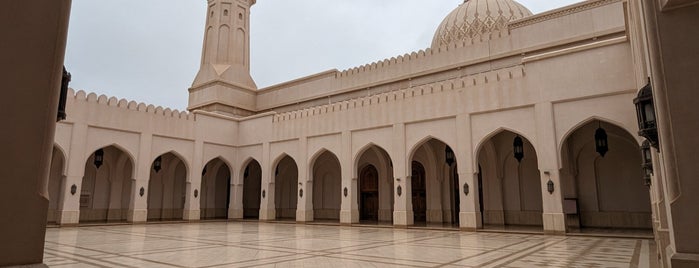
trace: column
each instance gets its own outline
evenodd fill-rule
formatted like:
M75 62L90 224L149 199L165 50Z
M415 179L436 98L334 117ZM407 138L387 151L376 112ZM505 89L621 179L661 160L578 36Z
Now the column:
M151 166L153 160L151 156L152 137L152 133L141 133L139 143L138 154L136 158L134 167L136 176L131 187L131 198L129 206L129 211L127 215L127 221L133 223L142 223L147 221L148 215L148 192Z
M230 167L231 181L229 186L230 188L230 195L228 213L228 219L244 219L243 196L244 191L242 178L241 173L245 167L241 167L241 170L234 170L234 166L240 166L239 164L232 164L235 165Z
M468 231L474 231L482 227L482 218L480 210L479 197L478 174L474 172L475 158L476 153L473 151L471 137L471 122L469 114L459 114L456 118L457 145L454 150L457 160L457 170L459 177L459 184L458 186L460 198L459 225L461 230ZM468 185L468 193L464 192L465 185Z
M296 217L296 221L302 223L314 221L313 194L313 180L311 172L312 172L308 158L307 137L301 137L299 140L298 149L299 153L297 163L299 185L296 194L298 199L297 204Z
M76 225L79 223L80 211L80 196L82 180L84 173L87 156L85 145L87 137L87 124L73 124L70 149L66 160L67 163L65 183L62 183L63 198L58 208L57 223L62 226L71 225Z
M535 148L538 154L538 163L541 179L543 211L543 218L544 232L547 234L564 234L566 230L565 217L563 210L563 195L561 190L560 169L560 165L558 159L558 152L554 124L553 107L552 103L540 103L535 106L536 117L537 141L538 148ZM553 192L549 193L547 184L550 180L553 184Z
M276 168L271 166L272 164L270 158L270 144L266 142L262 144L262 151L261 170L262 174L261 179L262 183L261 192L262 196L261 197L260 212L259 214L260 220L265 221L276 220L275 201L275 185L270 171Z
M203 140L198 137L194 143L194 152L192 157L191 166L187 173L189 173L187 177L185 203L183 213L183 220L192 221L198 221L201 217L201 202L202 191L201 186L202 182L203 158Z
M353 164L352 145L351 141L352 139L350 131L343 131L341 139L341 148L339 157L341 169L342 189L338 189L341 191L341 207L340 220L342 225L350 225L359 222L358 193L358 186L357 179L354 175L353 169L355 168Z
M393 162L394 174L395 179L393 192L394 196L394 206L393 221L395 227L406 227L414 224L414 217L412 203L411 178L408 174L410 173L409 159L406 159L405 130L405 126L402 122L394 125L393 130L393 149L395 158Z

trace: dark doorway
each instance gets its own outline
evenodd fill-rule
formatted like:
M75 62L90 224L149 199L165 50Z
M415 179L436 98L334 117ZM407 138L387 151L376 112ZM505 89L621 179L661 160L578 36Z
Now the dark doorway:
M379 221L379 198L378 175L377 169L373 165L369 165L362 169L360 176L360 208L361 208L360 215L360 219L370 221Z
M414 223L426 223L426 191L425 170L422 164L416 161L412 161L412 174L411 178L412 194L412 202L414 217Z
M483 190L483 183L482 168L479 164L478 167L478 184L479 204L479 211L481 215L481 223L483 226L484 222L484 209Z
M456 167L455 167L451 170L453 171L452 175L453 181L453 202L454 206L452 210L452 217L453 221L452 222L454 226L459 226L460 220L459 222L460 210L460 188L458 172Z

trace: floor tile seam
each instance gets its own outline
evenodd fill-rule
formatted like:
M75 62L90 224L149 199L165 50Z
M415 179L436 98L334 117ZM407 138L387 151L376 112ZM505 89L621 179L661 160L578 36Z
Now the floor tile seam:
M256 257L248 260L229 262L224 263L207 265L201 266L197 266L197 268L201 268L222 267L227 267L233 265L240 264L244 265L247 263L252 263L266 260L279 259L296 257L296 256L300 255L304 256L301 258L311 258L316 256L317 255L297 254L289 254L285 255L281 255L270 257L269 257L262 259Z
M389 246L397 246L415 242L420 241L431 239L432 238L426 238L422 239L418 239L413 241L410 240L401 242L395 241L387 242L386 245L378 245L362 249L358 249L347 251L350 252L362 250L372 249Z
M331 251L344 249L351 248L361 247L370 246L379 246L374 244L387 244L390 242L385 242L383 243L373 243L370 245L356 245L345 247L336 247L325 249L320 250L306 249L302 249L311 252L315 252L328 253ZM280 246L266 246L268 245L262 247L268 248L267 247L275 249L283 249L292 250L299 249L297 248L292 248Z
M332 253L330 254L325 255L325 257L331 257L333 258L346 259L341 256L344 255L351 256L359 258L383 258L379 256L365 255L354 253ZM423 263L428 264L425 266L419 266L422 267L433 267L433 265L438 265L443 263L432 261L416 260L412 259L396 258L390 258L393 260L397 260L406 262ZM366 261L368 260L363 260Z
M138 256L152 254L158 254L175 252L182 251L191 250L210 249L217 248L221 246L206 246L204 247L187 247L179 248L165 249L157 250L139 251L123 252L119 254L122 254L132 256Z
M499 259L490 261L479 265L485 267L487 266L490 267L502 267L515 261L520 259L525 256L529 255L531 253L556 244L561 243L567 240L567 238L564 238L557 241L552 240L537 242L537 245L517 251L506 255ZM496 263L505 261L503 262L505 263L497 264ZM509 258L511 260L506 260Z
M462 262L462 261L492 253L494 252L501 251L510 247L516 246L530 241L525 240L512 244L511 244L497 248L485 251L486 252L481 253L471 256L459 259L445 264L441 266L436 267L440 267L448 265L455 265L455 263ZM519 251L516 250L512 252L509 253L513 254L515 254Z
M78 260L72 259L70 257L66 256L60 256L53 253L44 252L43 262L47 265L66 265L71 264L82 263Z
M83 250L97 252L99 253L113 255L117 257L111 257L113 258L122 257L137 260L165 265L176 267L186 268L186 266L182 266L170 264L143 258L139 257L134 257L126 255L124 255L120 253L115 253L107 252L102 250L90 249L82 247L71 245L63 245L65 246ZM55 251L63 253L90 259L94 259L90 256L83 255L81 254L71 253L54 249L53 251ZM108 262L112 263L109 261L105 261L103 262ZM129 266L132 267L137 268L139 267Z
M112 265L116 265L118 267L123 267L140 268L137 266L131 266L119 263L116 263L108 260L102 259L97 259L90 256L74 253L57 250L52 250L54 255L61 256L61 254L69 255L67 256L62 256L68 259L78 261L81 263L85 263L96 266L101 267L111 267L106 265L100 263L107 263ZM86 259L86 261L80 259Z
M572 258L565 260L565 264L568 268L569 267L579 259L584 256L604 242L604 240L596 240L590 245L586 246L584 250L577 254L575 254L577 258Z
M337 253L327 253L329 254L323 254L314 256L304 257L293 261L304 259L315 258L321 258L321 257L337 259L346 260L351 260L367 262L376 262L393 265L397 265L415 267L430 267L428 266L419 265L403 264L397 264L383 261L369 260L357 258L346 258L339 256L333 256L336 255L341 255ZM398 259L394 258L391 260L397 260L405 262L418 263L431 263L433 262L419 261L414 260ZM349 254L345 254L347 255L359 257L372 258L376 259L382 257L372 256L368 256ZM273 262L276 263L282 263L280 262ZM267 264L273 264L272 262Z

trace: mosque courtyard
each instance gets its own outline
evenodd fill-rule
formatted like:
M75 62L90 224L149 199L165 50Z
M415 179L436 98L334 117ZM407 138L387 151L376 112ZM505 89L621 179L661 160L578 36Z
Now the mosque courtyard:
M655 267L655 245L653 239L635 238L619 238L611 236L552 236L498 232L464 232L428 229L400 229L377 227L352 227L274 223L242 222L220 222L131 225L110 225L67 228L47 228L44 261L49 267L331 267L335 268L344 267Z

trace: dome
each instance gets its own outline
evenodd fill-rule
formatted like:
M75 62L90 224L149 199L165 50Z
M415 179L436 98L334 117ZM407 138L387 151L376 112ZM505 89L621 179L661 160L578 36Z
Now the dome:
M485 37L485 39L490 39L489 34L495 32L499 32L507 29L507 24L512 21L533 15L527 8L513 0L466 0L460 5L445 18L438 28L433 39L432 47L438 47L469 39L479 39L479 37Z

